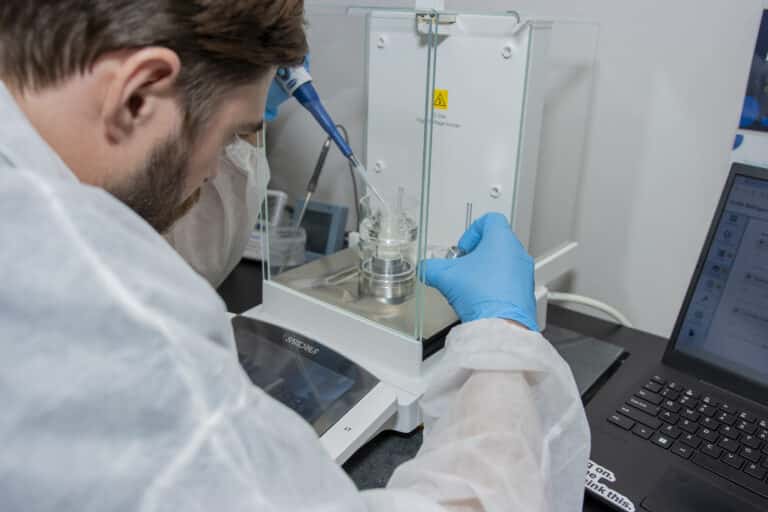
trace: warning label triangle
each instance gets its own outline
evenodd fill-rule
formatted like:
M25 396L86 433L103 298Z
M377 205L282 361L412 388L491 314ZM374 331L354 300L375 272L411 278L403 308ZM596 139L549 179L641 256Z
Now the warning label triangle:
M434 95L433 104L435 109L446 110L448 109L448 90L440 89L434 89Z

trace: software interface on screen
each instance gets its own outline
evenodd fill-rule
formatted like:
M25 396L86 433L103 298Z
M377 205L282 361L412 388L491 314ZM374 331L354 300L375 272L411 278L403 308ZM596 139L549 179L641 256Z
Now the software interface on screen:
M695 357L768 386L768 181L742 176L736 176L713 240L695 287L676 341L676 349Z

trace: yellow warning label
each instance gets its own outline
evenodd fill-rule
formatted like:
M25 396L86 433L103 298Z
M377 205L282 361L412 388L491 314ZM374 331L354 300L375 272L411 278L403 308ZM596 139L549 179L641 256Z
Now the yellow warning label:
M435 109L444 110L448 110L448 90L442 89L434 89L434 99L433 104Z

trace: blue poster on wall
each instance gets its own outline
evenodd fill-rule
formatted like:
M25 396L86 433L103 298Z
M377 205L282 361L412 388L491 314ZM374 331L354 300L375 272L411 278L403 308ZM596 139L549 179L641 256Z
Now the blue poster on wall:
M764 131L768 131L768 10L764 10L754 53L739 127L745 129Z

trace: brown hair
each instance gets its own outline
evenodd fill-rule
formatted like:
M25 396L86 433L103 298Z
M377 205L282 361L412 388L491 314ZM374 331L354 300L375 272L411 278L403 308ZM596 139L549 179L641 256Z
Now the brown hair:
M234 87L259 78L272 67L300 64L307 50L304 28L303 0L0 0L0 77L16 88L37 90L56 85L75 74L86 72L102 54L121 49L160 46L176 51L182 63L177 85L190 122L196 125L208 116L221 94Z

